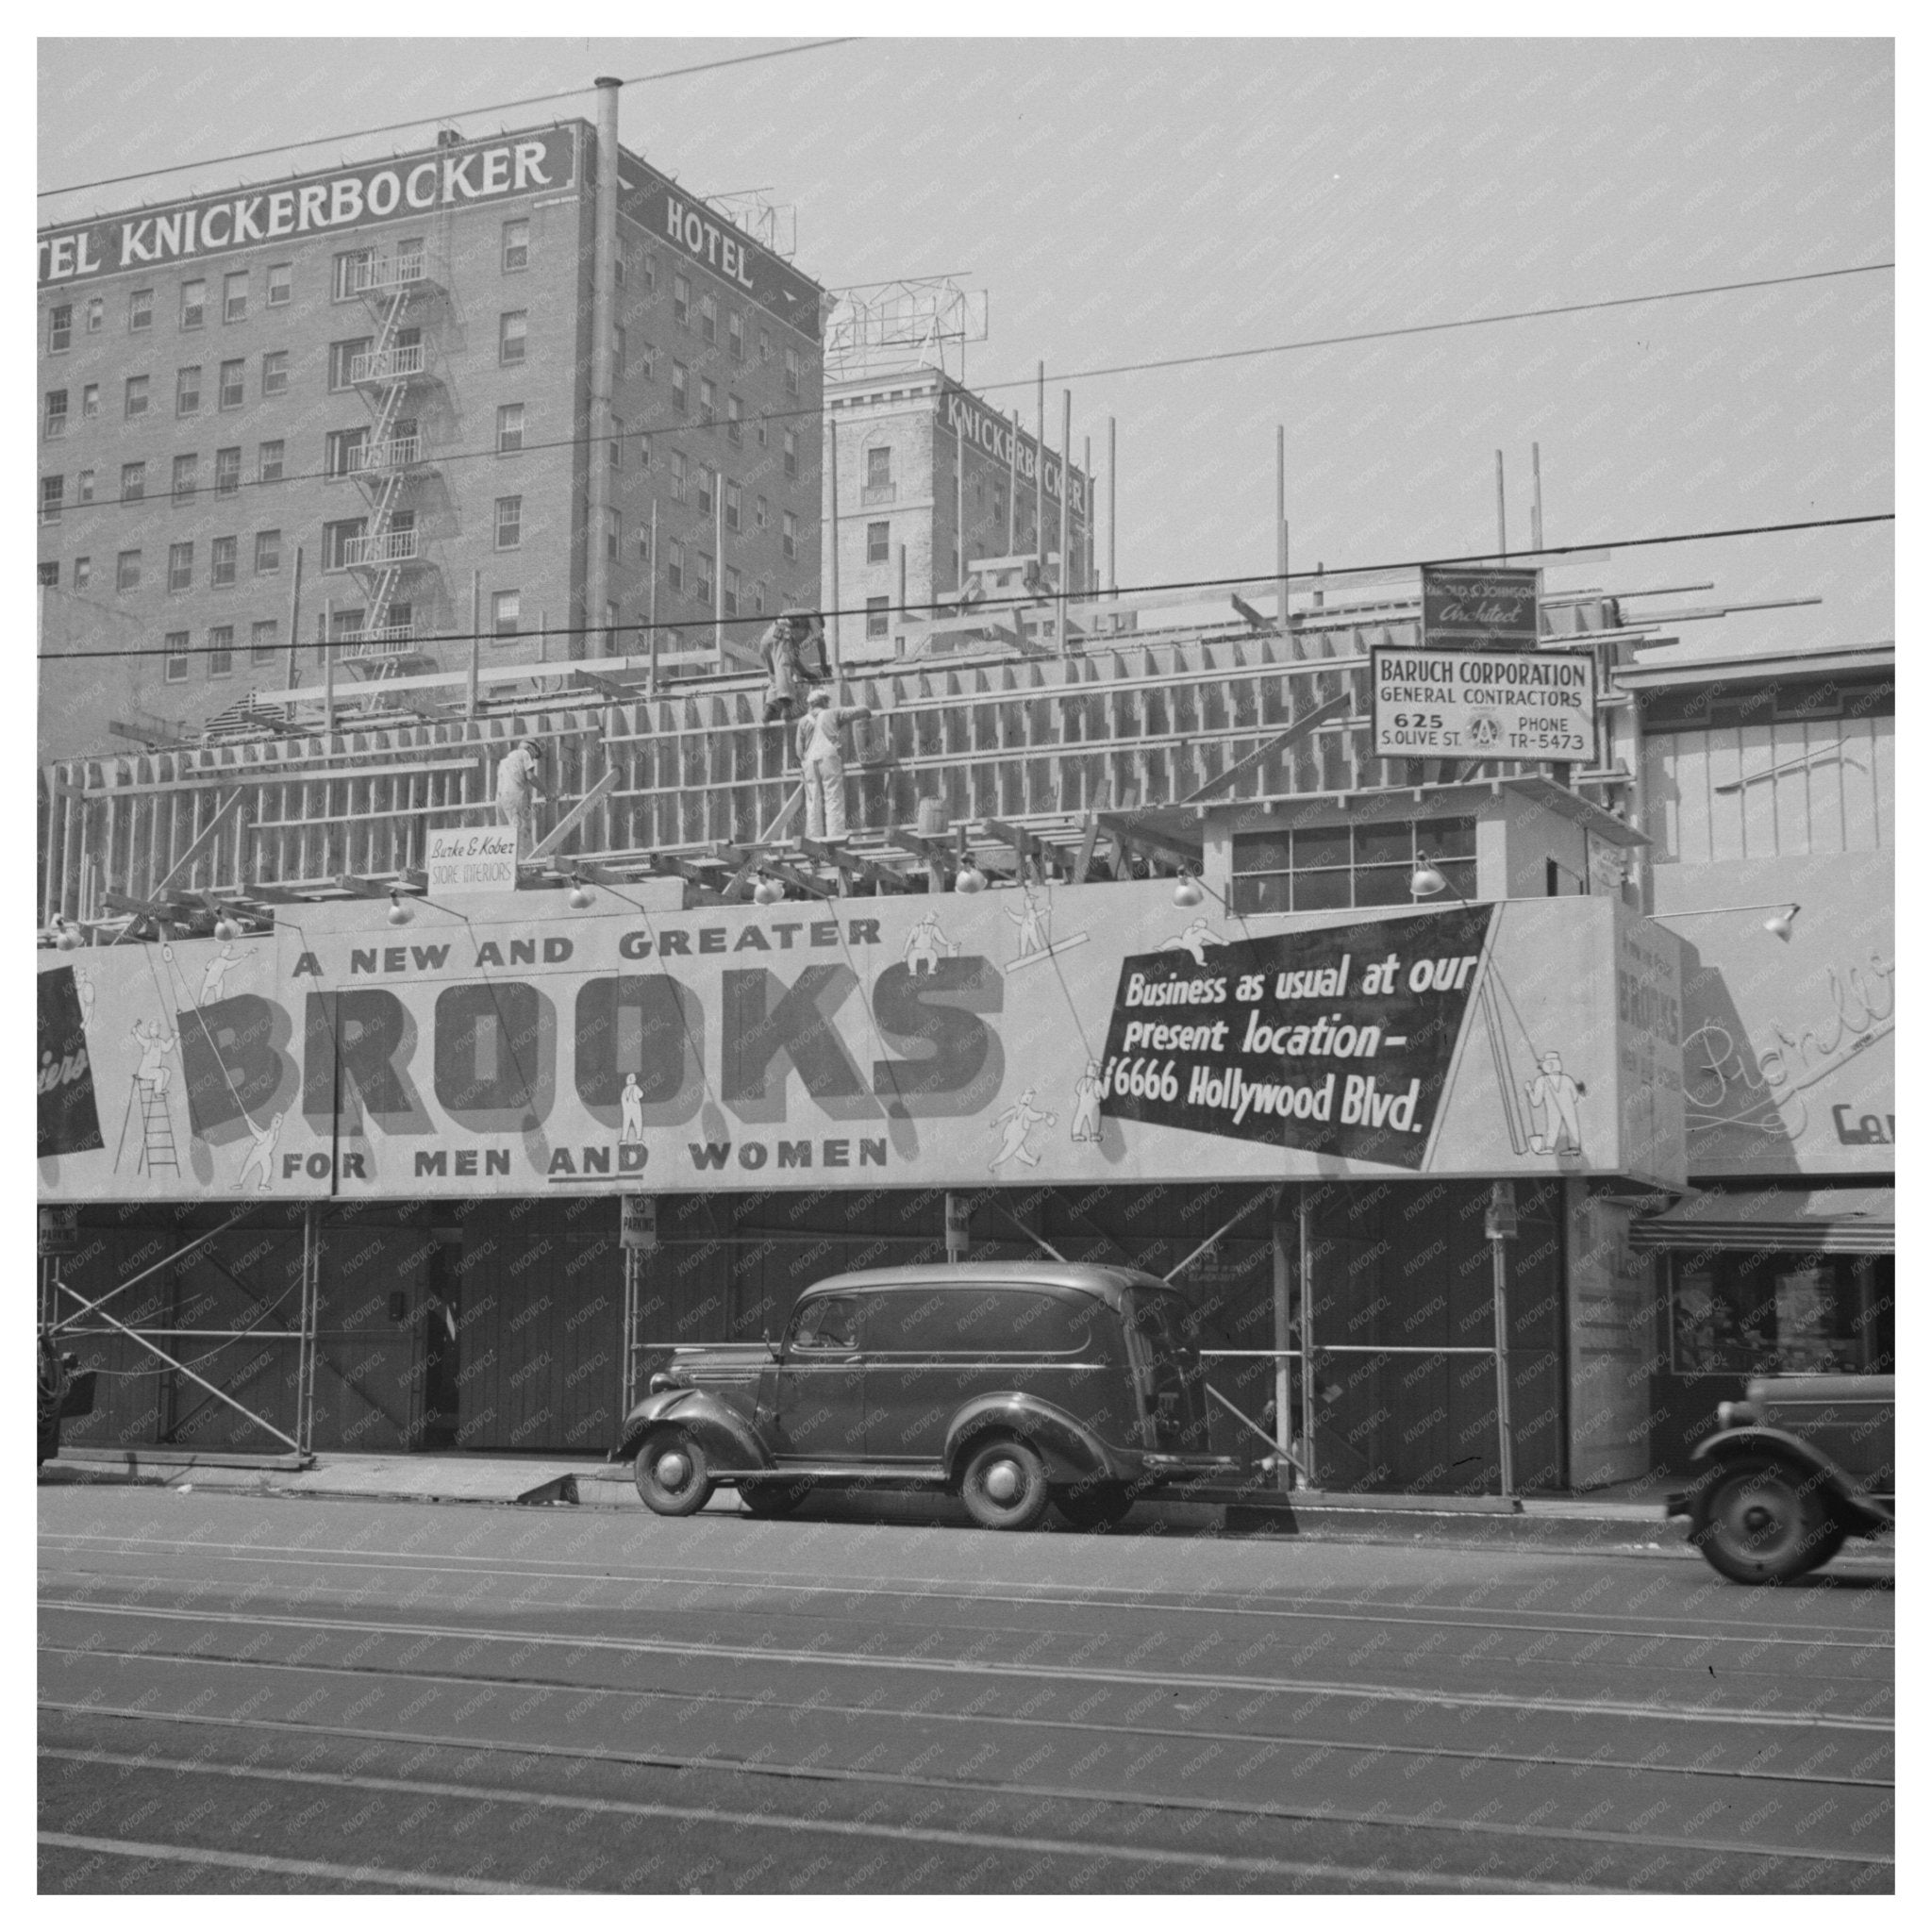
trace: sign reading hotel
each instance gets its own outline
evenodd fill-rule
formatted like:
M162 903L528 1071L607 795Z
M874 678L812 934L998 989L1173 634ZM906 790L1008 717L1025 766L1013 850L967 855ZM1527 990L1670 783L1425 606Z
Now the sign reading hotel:
M39 236L39 281L44 286L209 257L284 239L349 233L369 225L573 189L575 184L575 129L566 125L489 142L441 148L328 174L296 178L275 187L180 202L76 227L49 229Z
M806 1189L841 1184L944 1187L1436 1175L1623 1175L1676 1186L1685 1175L1675 941L1607 898L1575 897L1416 912L1216 918L1175 909L1168 882L657 912L611 899L575 914L559 893L502 892L412 906L408 924L391 926L379 901L302 908L302 924L232 941L195 940L43 955L40 1191L43 1201L380 1198ZM1646 950L1637 986L1625 935Z
M1591 651L1443 650L1423 647L1372 646L1371 668L1374 756L1388 758L1436 758L1588 762L1595 757L1596 679L1594 656Z
M1535 649L1540 636L1538 601L1540 574L1537 570L1498 566L1424 566L1423 572L1423 643L1432 649L1491 645L1524 650Z

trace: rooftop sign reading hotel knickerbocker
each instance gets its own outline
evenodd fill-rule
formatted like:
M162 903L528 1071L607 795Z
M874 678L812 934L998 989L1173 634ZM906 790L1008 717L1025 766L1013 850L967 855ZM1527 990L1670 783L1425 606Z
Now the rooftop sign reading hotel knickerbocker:
M372 225L575 187L575 128L560 125L487 142L449 147L290 181L275 187L205 197L67 228L45 229L37 239L40 285L65 283L225 253L271 242L311 235L346 233Z

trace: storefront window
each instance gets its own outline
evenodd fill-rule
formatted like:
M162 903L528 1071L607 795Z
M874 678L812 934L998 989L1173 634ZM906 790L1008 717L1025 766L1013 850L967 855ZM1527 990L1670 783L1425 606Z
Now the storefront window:
M1679 1374L1858 1374L1892 1372L1892 1257L1832 1256L1741 1251L1673 1257L1671 1305L1672 1367Z

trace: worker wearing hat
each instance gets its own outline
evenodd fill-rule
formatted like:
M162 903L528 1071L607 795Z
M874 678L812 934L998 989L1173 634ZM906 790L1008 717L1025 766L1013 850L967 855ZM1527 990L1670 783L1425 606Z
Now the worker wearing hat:
M823 625L817 614L794 608L786 609L761 635L758 649L769 676L763 714L764 722L786 722L796 713L798 690L808 677L824 678L831 674L825 659ZM816 644L817 666L808 668L804 659L807 644Z
M807 714L796 726L796 745L800 757L806 802L807 837L816 840L842 841L847 831L844 788L844 753L842 726L873 716L868 707L835 707L830 690L823 687L811 691Z
M536 808L543 795L541 760L539 743L534 738L525 738L498 765L496 793L498 808L505 824L515 830L517 837L517 858L520 863L528 858L537 841Z

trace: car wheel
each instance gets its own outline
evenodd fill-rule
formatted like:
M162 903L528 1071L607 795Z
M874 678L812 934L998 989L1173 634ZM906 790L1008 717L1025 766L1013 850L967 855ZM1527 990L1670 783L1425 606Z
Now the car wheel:
M714 1488L704 1449L688 1432L677 1427L652 1433L639 1447L634 1473L638 1492L647 1507L659 1515L683 1516L697 1512L710 1500Z
M804 1501L811 1487L808 1481L791 1481L741 1482L737 1487L739 1499L745 1511L754 1517L774 1518L788 1515Z
M1079 1530L1100 1533L1115 1528L1125 1519L1135 1500L1135 1492L1129 1484L1095 1481L1055 1491L1053 1499L1056 1507L1068 1524Z
M960 1476L960 1494L968 1511L977 1524L991 1529L1025 1530L1038 1524L1051 1499L1044 1468L1035 1450L1016 1439L1002 1437L988 1441L970 1453Z
M1843 1541L1843 1531L1828 1518L1826 1503L1806 1475L1774 1457L1748 1457L1728 1464L1700 1490L1692 1509L1690 1541L1716 1571L1734 1581L1753 1585L1790 1581L1825 1561Z

